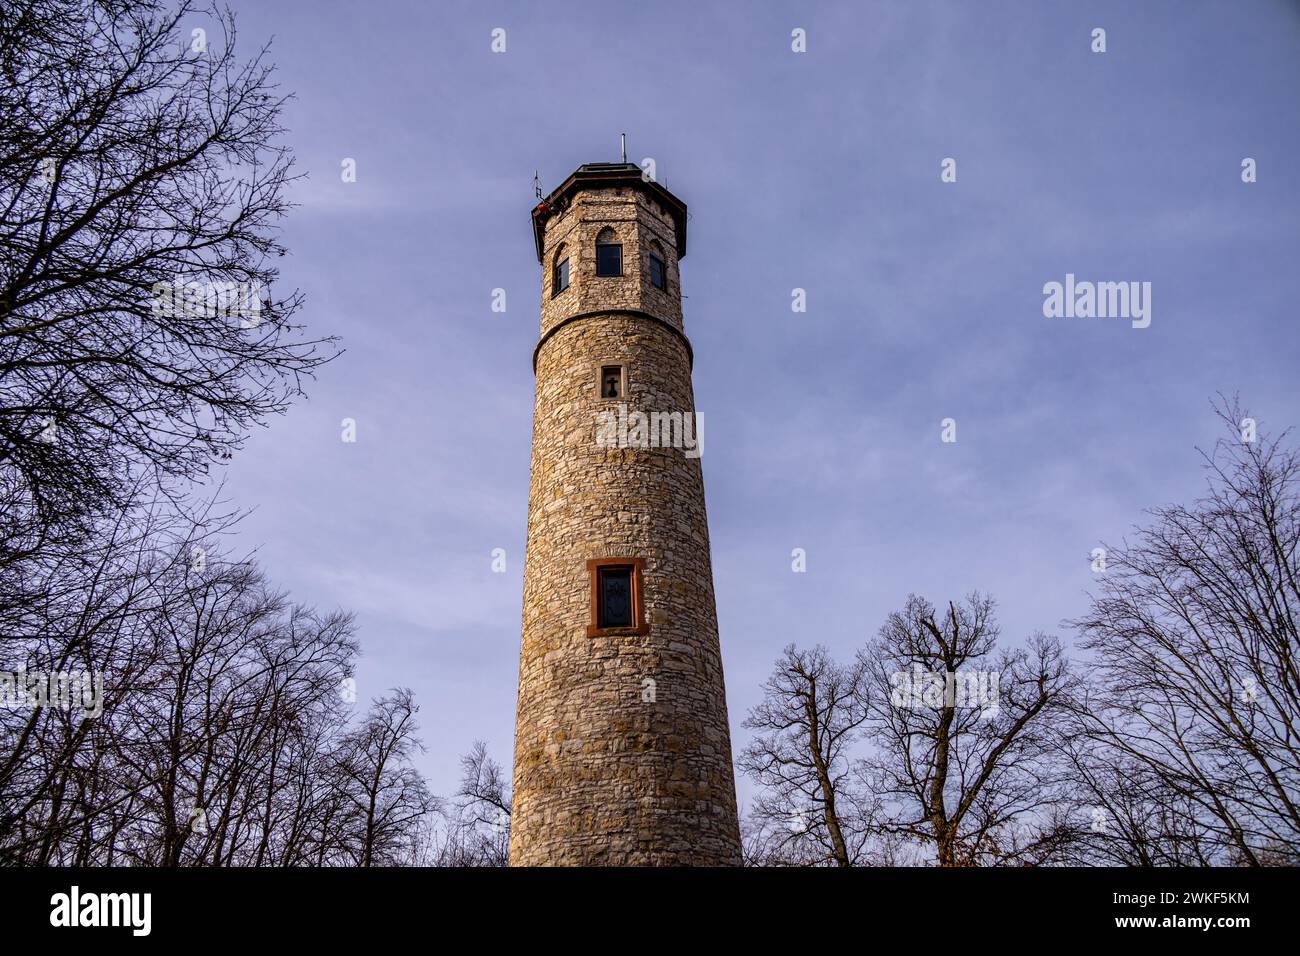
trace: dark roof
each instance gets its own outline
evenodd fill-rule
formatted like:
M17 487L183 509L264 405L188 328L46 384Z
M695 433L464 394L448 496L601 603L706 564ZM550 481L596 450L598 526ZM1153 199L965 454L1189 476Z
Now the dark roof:
M533 208L532 217L538 262L542 262L545 225L555 207L565 203L579 189L629 185L643 190L663 205L674 219L678 260L685 257L686 249L687 208L685 204L657 182L644 180L639 166L629 163L591 163L580 166L559 186Z

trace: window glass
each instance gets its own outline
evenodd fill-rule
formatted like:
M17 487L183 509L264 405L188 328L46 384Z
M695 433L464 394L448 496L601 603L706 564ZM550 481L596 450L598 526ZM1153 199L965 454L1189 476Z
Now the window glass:
M650 277L652 285L662 290L666 288L666 278L664 261L654 253L650 253Z
M601 242L596 244L596 275L601 276L618 276L622 274L621 262L622 244Z
M632 607L631 578L632 568L624 566L600 568L599 607L599 628L627 627L632 625Z

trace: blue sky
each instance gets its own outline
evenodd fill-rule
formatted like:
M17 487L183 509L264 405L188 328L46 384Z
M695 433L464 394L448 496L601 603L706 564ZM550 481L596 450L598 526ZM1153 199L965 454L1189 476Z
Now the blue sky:
M682 266L686 331L695 347L695 396L706 423L705 480L734 749L747 740L740 724L783 645L823 643L848 658L913 591L940 603L975 588L995 594L1007 643L1062 624L1085 608L1091 548L1121 538L1148 507L1195 497L1203 482L1195 449L1218 436L1208 399L1237 390L1264 429L1299 423L1296 249L1300 249L1300 7L1289 2L999 3L354 3L233 0L245 51L271 37L281 87L296 94L284 117L303 173L285 229L284 285L303 289L310 331L341 335L347 349L289 414L256 434L222 473L232 501L255 510L241 530L274 579L301 601L356 610L364 653L357 679L363 698L400 683L416 689L427 750L421 763L438 793L455 789L458 757L478 737L508 767L513 739L539 278L529 223L534 169L548 192L580 163L618 159L618 133L627 132L629 159L655 158L659 178L690 207L690 250ZM1042 286L1065 278L1152 283L1152 326L1135 330L1124 320L1044 318ZM341 419L357 420L358 442L340 442ZM939 181L944 157L957 159L957 183ZM792 288L807 289L808 312L791 312ZM955 418L958 442L940 442L940 421ZM492 549L506 549L508 573L491 573ZM807 550L808 573L791 573L794 547ZM1241 182L1242 158L1257 160L1258 182ZM1107 52L1090 52L1092 28L1106 29ZM807 53L790 51L793 28L807 30ZM494 27L506 29L506 53L489 50ZM341 182L342 159L356 159L357 182ZM489 308L496 287L507 289L506 313Z

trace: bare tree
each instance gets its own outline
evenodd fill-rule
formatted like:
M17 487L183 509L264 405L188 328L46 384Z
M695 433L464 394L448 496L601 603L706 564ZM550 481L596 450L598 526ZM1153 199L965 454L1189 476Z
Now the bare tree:
M1064 849L1063 860L1076 865L1105 865L1135 867L1178 867L1211 865L1214 861L1214 842L1195 804L1168 786L1162 775L1140 761L1126 759L1103 741L1090 736L1085 729L1072 727L1062 740L1062 750L1069 762L1070 784L1066 806L1075 839ZM1090 710L1080 708L1081 725L1092 719Z
M1106 568L1089 612L1077 622L1085 647L1095 653L1096 706L1081 719L1078 734L1103 748L1101 764L1157 795L1156 804L1165 814L1182 813L1188 822L1174 833L1157 834L1159 850L1145 849L1137 838L1129 840L1129 854L1154 863L1172 859L1253 864L1300 862L1300 669L1296 666L1300 615L1300 454L1284 444L1289 432L1273 440L1258 429L1236 400L1222 400L1215 407L1230 435L1203 454L1208 486L1205 495L1189 506L1171 505L1150 511L1151 522L1117 547L1106 547ZM1097 797L1108 792L1104 776Z
M427 817L420 834L420 847L416 857L422 865L462 867L502 867L507 866L511 801L507 773L490 755L485 742L475 741L469 753L461 757L462 779L454 798L447 804L440 803L437 814Z
M302 607L271 586L254 562L227 558L215 539L230 530L236 517L203 509L191 516L185 484L237 450L249 428L284 410L316 368L335 354L333 340L308 340L292 321L303 301L297 290L277 291L278 228L293 163L278 120L286 98L275 87L265 47L241 59L230 12L184 0L18 0L0 5L0 647L5 660L49 675L76 666L103 676L102 714L45 706L0 710L0 861L25 864L264 865L374 865L410 861L436 802L410 761L418 746L410 691L394 691L355 725L339 684L350 677L357 647L351 615Z
M1053 755L1076 683L1057 640L1040 634L1031 637L1026 649L997 651L998 630L992 598L973 593L960 605L950 602L942 618L922 597L910 596L903 610L891 614L876 639L859 657L869 689L864 727L874 747L861 768L868 786L882 803L877 823L882 833L928 844L940 866L1046 862L1071 837L1068 828L1053 812L1061 797L1061 774Z
M165 503L157 510L134 510L113 525L98 528L85 553L48 554L17 566L44 600L0 608L3 659L44 675L76 668L103 675L102 713L47 706L0 709L0 860L19 864L196 866L345 865L411 862L424 810L436 807L407 758L417 747L409 695L388 696L356 727L343 691L357 651L352 618L340 612L320 613L291 602L268 584L253 562L224 559L214 539L230 526L220 511L203 525L174 516ZM200 563L193 559L199 541L208 546Z
M192 520L176 515L167 508L146 507L98 520L91 535L74 547L47 547L0 573L20 597L12 602L0 601L0 651L6 668L22 667L33 676L75 672L103 675L102 713L92 718L80 708L36 707L0 710L0 853L20 862L53 862L74 828L82 828L82 840L93 840L91 803L125 827L125 809L133 799L116 772L116 757L138 689L155 679L159 658L150 631L167 604L168 582L182 581L189 558L187 543L204 534L220 535L229 525L230 515L209 513Z
M510 817L511 802L507 775L501 766L489 755L486 744L482 741L475 741L470 753L461 757L462 779L457 796L463 799L465 807L474 811L486 823Z
M751 859L765 863L855 865L863 862L868 833L864 794L855 788L849 749L867 716L865 672L861 664L838 665L823 646L804 652L792 645L787 646L764 687L764 700L752 709L744 725L759 733L740 755L738 766L764 788L747 818L747 843Z
M290 321L302 302L297 291L278 294L276 221L284 214L292 157L279 139L282 102L262 49L245 62L236 57L233 17L183 0L175 5L111 0L18 0L0 6L0 499L0 565L31 551L47 535L67 532L97 508L120 505L133 476L192 477L239 446L248 427L285 408L312 370L328 357ZM183 25L204 13L213 19L213 35L203 50L195 50Z
M507 866L511 804L510 787L507 773L489 754L484 741L475 741L470 752L461 758L462 778L457 794L456 813L449 822L453 833L452 845L458 847L456 865Z
M429 792L426 782L409 763L414 752L423 749L416 735L415 715L418 710L410 689L398 689L375 701L364 723L344 737L333 763L347 806L346 828L350 838L347 845L358 866L395 865L408 861L416 851L417 823L437 809L439 804Z

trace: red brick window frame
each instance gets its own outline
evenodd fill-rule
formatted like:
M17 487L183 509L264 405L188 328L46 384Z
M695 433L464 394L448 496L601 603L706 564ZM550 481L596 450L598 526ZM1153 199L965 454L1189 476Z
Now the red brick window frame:
M605 557L586 561L590 582L591 617L587 632L588 637L612 634L646 634L649 630L645 617L645 610L643 580L644 559L637 557ZM629 573L632 624L601 628L601 589L602 571L627 569Z

